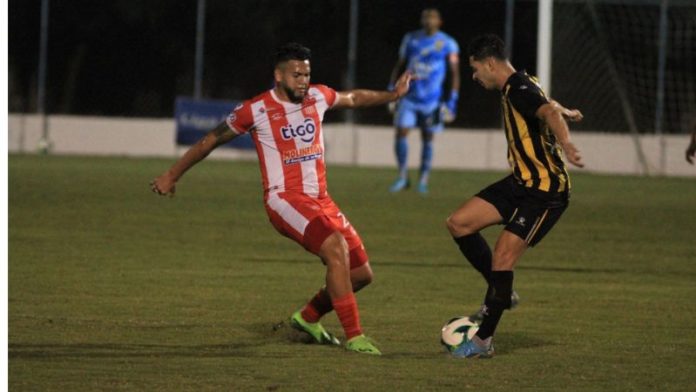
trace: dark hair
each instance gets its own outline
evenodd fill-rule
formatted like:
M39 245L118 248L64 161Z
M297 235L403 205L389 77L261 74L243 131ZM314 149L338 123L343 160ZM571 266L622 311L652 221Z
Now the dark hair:
M501 38L494 34L486 34L475 37L471 40L468 46L468 56L473 57L474 60L479 61L489 57L493 57L499 60L506 60L505 51L505 44Z
M293 60L302 60L302 61L311 59L311 50L303 45L293 42L287 43L279 47L276 51L274 58L274 66L286 61Z

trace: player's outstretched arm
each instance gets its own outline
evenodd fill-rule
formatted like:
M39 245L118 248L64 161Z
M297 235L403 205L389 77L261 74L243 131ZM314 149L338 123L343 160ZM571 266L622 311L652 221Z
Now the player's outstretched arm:
M544 104L536 111L536 117L546 122L554 134L565 155L567 160L572 164L581 168L584 166L580 152L570 139L570 131L564 116L575 121L580 121L583 115L576 109L570 110L564 107L557 102L552 100L548 103Z
M335 108L356 108L370 106L376 106L388 103L396 100L406 95L409 89L412 77L411 73L407 71L402 74L396 82L393 91L358 90L342 92L338 92Z
M206 157L218 146L228 142L236 137L237 133L230 129L224 120L216 127L194 145L175 163L165 172L150 183L152 191L158 194L173 196L175 192L175 187L176 183L187 170Z
M550 101L551 105L553 105L555 109L560 111L564 118L572 122L578 122L582 120L584 116L578 109L570 109L566 108L556 101L552 99Z

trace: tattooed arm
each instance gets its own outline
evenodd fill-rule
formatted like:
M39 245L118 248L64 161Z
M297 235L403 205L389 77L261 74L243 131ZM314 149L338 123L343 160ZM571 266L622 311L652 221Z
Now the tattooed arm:
M223 121L216 127L189 149L177 162L172 165L170 169L155 179L150 183L152 191L161 195L168 195L173 196L175 192L175 187L176 183L187 170L206 157L217 147L230 141L236 137L237 133L234 131Z

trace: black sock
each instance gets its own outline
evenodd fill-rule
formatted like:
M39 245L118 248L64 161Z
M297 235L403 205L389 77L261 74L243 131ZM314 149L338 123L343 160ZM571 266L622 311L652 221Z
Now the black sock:
M480 327L476 335L483 340L493 335L502 315L505 310L510 308L511 304L511 298L513 279L513 271L492 271L490 277L492 290L488 291L493 293L486 298L487 313L484 317Z
M492 255L491 250L486 241L479 232L453 239L457 244L461 252L474 268L481 273L481 274L490 286L491 284L490 278L492 265Z

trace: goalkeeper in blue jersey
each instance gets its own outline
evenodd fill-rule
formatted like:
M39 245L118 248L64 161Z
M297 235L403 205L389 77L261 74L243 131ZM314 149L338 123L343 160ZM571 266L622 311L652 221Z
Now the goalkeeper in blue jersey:
M454 39L440 30L442 23L441 15L437 9L428 8L422 11L421 19L422 29L408 33L404 36L399 51L399 57L391 76L391 86L404 68L414 74L408 94L399 101L395 108L394 121L396 128L395 151L399 169L399 177L389 190L393 192L398 192L410 186L407 167L408 149L407 135L411 128L421 128L422 148L418 190L422 194L428 193L428 183L433 155L433 140L434 134L442 131L445 123L453 121L456 115L458 93L460 84L459 69L459 46ZM450 75L450 89L446 90L443 85L448 71Z

